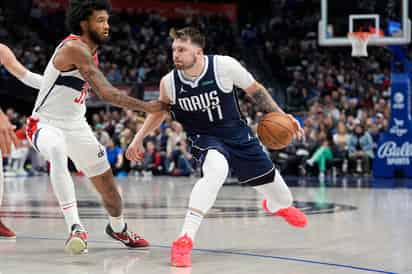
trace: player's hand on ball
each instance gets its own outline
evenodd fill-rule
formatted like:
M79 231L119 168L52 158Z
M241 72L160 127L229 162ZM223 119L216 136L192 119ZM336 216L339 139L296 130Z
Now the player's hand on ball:
M126 158L132 161L136 161L139 162L143 160L144 156L144 150L143 143L141 140L134 138L132 142L129 146L126 152Z
M305 133L303 128L301 127L299 122L295 119L293 115L289 114L286 115L291 119L295 126L294 138L298 139L299 140L304 140L305 136Z

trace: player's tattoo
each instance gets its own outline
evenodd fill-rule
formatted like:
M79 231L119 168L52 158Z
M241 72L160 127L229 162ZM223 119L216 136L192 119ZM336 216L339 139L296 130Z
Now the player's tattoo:
M122 94L118 90L111 86L111 85L104 76L101 71L96 68L92 66L89 70L85 71L83 75L85 79L90 85L96 93L102 99L107 101L117 106L128 108L135 110L141 111L145 111L144 102L142 102ZM103 88L109 89L105 92L101 92L102 87Z
M104 100L114 105L130 109L137 111L154 112L160 111L168 109L168 106L162 102L158 101L145 102L140 100L135 99L131 97L121 93L121 91L113 87L108 81L103 74L94 64L90 63L88 67L89 69L84 70L82 74L85 79L90 85L99 97ZM94 61L90 58L90 62Z
M260 87L256 92L251 95L252 100L255 102L259 109L261 111L266 113L271 112L283 112L283 111L277 104L273 99L269 93L264 87L260 85Z

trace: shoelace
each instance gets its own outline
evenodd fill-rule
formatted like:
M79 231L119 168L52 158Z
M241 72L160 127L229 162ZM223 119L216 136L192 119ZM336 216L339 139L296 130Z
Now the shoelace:
M141 238L139 235L134 232L127 231L122 233L127 236L129 238L135 241L138 240L142 239Z
M190 242L187 238L184 238L178 241L177 242L177 246L180 248L191 248L191 246L192 246Z
M84 230L76 229L78 230L74 230L72 233L72 235L76 235L83 236L87 237L87 232L88 231ZM81 237L82 239L84 238L82 237Z

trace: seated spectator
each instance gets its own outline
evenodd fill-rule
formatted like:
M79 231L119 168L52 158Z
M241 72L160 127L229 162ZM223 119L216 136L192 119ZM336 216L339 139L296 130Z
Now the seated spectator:
M337 131L333 136L333 151L334 157L340 159L342 163L342 172L346 174L348 166L347 160L348 152L348 144L350 135L347 132L346 126L343 122L339 122L337 126Z
M350 136L351 135L347 134L347 130L345 124L341 122L339 122L337 126L337 131L333 136L333 140L334 144L338 149L336 150L344 152L347 151L348 147L348 141Z
M185 140L186 140L186 135L181 124L175 121L171 121L170 128L166 130L167 135L168 134L166 151L167 151L168 158L172 158L172 153L177 143L181 142Z
M356 172L358 173L369 172L370 170L371 162L374 156L373 149L373 141L371 135L367 132L365 132L363 126L360 124L356 124L353 132L350 136L348 143L348 147L349 157L350 166L353 167L353 164L356 164Z
M7 165L6 170L5 176L26 176L28 175L24 167L26 161L28 157L30 148L31 147L26 137L25 130L25 126L24 126L16 131L16 133L19 143L17 147L14 147L9 158L8 167Z
M165 167L164 162L165 162L162 156L161 155L156 149L155 143L151 141L147 141L145 151L144 153L143 162L137 164L136 168L139 172L143 171L150 172L150 174L155 176L157 175L161 175L165 174Z
M383 131L380 130L378 126L379 125L373 124L375 123L371 123L367 125L367 129L372 138L373 144L373 150L375 154L376 152L376 151L378 147L380 139L382 136Z
M301 89L292 86L287 89L287 100L286 105L287 111L295 114L300 114L307 111L308 110L307 103L307 89Z
M188 152L187 147L186 141L182 141L177 143L175 148L172 153L171 162L169 169L172 176L190 176L193 170L192 169L191 161L192 159L192 155Z
M107 146L108 146L111 140L109 133L105 130L104 125L99 123L100 124L96 124L95 129L95 133L97 140L98 138L99 143L106 147Z
M332 160L333 158L333 154L331 148L330 143L326 136L326 132L321 132L320 131L318 140L319 139L321 144L319 148L314 153L311 158L306 161L309 166L312 166L316 163L319 170L319 178L323 178L325 177L326 165L327 161Z
M106 148L107 156L108 160L113 171L113 174L116 175L120 172L123 164L123 152L122 148L111 139L109 139L108 144Z

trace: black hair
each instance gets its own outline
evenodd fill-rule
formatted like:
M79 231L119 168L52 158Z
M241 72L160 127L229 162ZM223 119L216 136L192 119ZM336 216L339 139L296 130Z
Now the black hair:
M80 24L81 21L86 20L92 15L93 11L98 10L98 11L102 10L106 10L107 12L111 12L111 5L109 0L70 0L68 8L66 12L66 26L70 32L78 35L82 35L82 30Z

